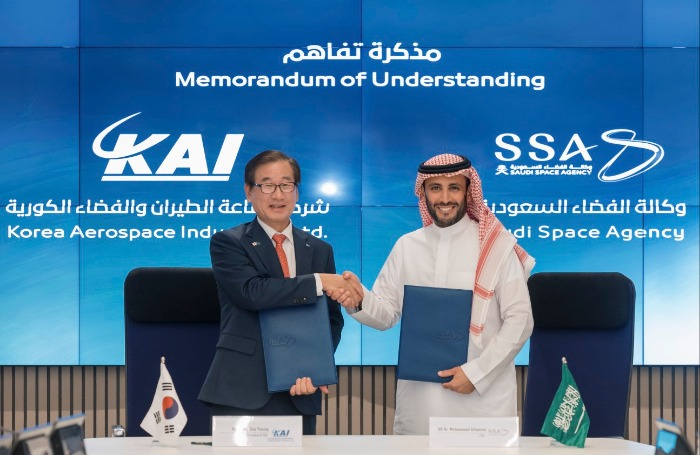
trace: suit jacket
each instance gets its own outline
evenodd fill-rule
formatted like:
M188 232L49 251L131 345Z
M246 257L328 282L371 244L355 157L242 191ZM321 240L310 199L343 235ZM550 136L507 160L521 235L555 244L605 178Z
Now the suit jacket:
M273 396L268 391L258 311L268 309L295 305L315 303L317 299L314 273L335 273L333 251L329 244L297 228L293 228L293 234L297 276L285 279L273 243L256 220L218 233L211 237L210 250L213 270L217 285L221 310L220 334L213 361L198 398L205 402L253 410L258 409L266 404ZM334 349L339 345L341 331L344 323L339 303L327 298ZM319 390L313 395L291 397L301 414L321 414L321 394Z

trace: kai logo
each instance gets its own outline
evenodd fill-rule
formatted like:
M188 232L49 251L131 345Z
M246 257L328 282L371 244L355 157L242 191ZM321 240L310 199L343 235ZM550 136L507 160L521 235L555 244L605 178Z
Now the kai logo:
M286 336L271 337L264 339L264 343L269 347L275 348L278 347L287 347L291 346L295 343L296 339L288 335L284 335Z
M273 429L272 431L273 437L285 437L289 436L290 429L283 430L277 429Z
M165 140L171 134L153 134L137 143L137 134L125 133L119 134L112 150L104 150L103 141L113 130L128 120L140 114L138 112L113 123L97 135L92 146L95 155L108 160L102 181L228 181L243 139L244 134L226 134L211 174L209 168L201 134L181 134L157 168L154 174L143 153Z

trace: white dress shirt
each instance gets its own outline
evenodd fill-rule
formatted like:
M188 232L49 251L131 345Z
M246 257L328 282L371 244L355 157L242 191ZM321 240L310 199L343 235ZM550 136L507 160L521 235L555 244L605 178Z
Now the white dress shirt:
M296 265L292 223L290 222L286 228L281 232L276 231L276 230L263 222L258 217L257 221L275 246L275 242L272 238L274 234L279 233L283 234L286 238L282 244L282 247L286 256L288 265L290 278L296 277ZM321 279L318 273L314 273L317 296L319 296L323 294Z

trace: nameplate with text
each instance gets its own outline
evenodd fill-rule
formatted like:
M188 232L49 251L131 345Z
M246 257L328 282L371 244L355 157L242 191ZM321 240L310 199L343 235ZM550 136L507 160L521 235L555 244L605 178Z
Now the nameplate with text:
M429 446L434 447L519 447L519 424L518 417L486 418L429 417Z
M302 447L302 416L214 416L212 424L212 446L279 447Z

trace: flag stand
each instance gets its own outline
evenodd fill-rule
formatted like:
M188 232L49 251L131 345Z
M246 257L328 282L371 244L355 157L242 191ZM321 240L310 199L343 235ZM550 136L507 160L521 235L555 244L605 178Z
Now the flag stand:
M179 444L179 436L187 422L187 417L179 399L171 377L165 365L165 358L161 356L160 371L160 376L151 407L141 423L141 427L154 438L152 444L159 446L177 447Z
M584 447L590 424L590 420L577 385L568 367L567 360L563 356L562 361L562 378L542 427L541 433L552 438L557 442L567 446Z

